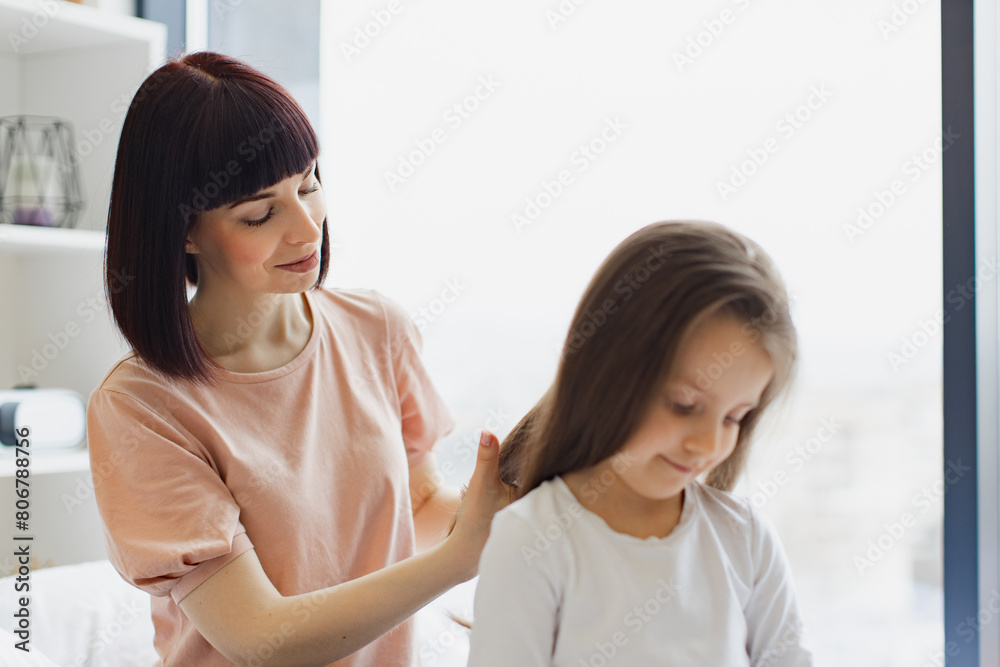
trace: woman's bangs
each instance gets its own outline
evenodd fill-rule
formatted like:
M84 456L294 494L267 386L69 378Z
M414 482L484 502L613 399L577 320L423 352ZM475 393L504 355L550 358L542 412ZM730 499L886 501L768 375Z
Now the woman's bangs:
M235 202L255 194L283 180L306 171L317 159L319 151L318 140L304 113L271 90L257 90L251 99L241 100L234 97L235 92L224 86L216 92L225 96L225 100L205 100L207 106L219 110L195 129L197 138L188 173L192 174L188 191L190 212L209 210Z

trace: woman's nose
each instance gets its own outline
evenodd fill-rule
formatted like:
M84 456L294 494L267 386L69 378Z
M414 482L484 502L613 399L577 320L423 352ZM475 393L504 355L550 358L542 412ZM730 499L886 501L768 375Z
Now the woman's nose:
M300 200L297 205L292 207L291 214L292 220L286 235L286 240L291 243L300 245L315 244L321 239L323 218L325 217L325 205L322 201L318 202L314 201L310 202Z

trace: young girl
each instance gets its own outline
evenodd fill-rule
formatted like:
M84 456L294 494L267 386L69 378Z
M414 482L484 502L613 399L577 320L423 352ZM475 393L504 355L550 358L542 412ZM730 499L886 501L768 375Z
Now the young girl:
M764 412L791 380L796 356L796 340L785 289L770 259L754 242L717 224L704 222L663 222L645 227L622 242L600 266L575 313L553 386L507 437L501 451L501 477L518 487L518 500L496 515L481 561L469 666L674 666L811 666L811 653L801 645L802 628L788 567L774 528L745 501L729 493L744 466L752 433Z

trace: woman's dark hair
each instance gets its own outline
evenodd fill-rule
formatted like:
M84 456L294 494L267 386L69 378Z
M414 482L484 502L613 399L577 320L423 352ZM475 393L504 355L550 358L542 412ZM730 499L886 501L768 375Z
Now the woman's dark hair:
M787 292L772 261L755 242L715 222L675 221L651 224L628 237L605 259L587 288L574 315L553 384L501 443L500 472L503 481L517 487L518 498L555 476L595 465L615 454L633 434L670 373L681 340L701 318L715 314L734 317L743 323L740 331L768 351L775 371L757 406L743 419L734 452L707 475L706 484L729 492L744 468L751 436L766 408L782 393L793 377L797 353L797 337L789 312Z
M218 367L198 342L188 307L187 287L199 281L194 257L185 252L185 239L200 213L243 199L307 169L319 156L319 141L304 112L287 91L270 78L239 60L212 52L196 52L173 59L153 72L140 86L127 111L118 147L109 208L105 265L107 295L116 324L137 355L152 368L168 377L210 384L212 369ZM319 277L311 289L321 288L329 266L329 239L326 219L322 226L321 263Z

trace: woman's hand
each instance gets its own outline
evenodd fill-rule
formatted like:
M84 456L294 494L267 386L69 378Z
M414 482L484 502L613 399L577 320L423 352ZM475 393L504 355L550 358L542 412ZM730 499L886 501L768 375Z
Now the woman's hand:
M491 523L496 512L509 504L515 498L515 489L501 481L498 470L499 442L495 435L484 430L481 435L476 464L461 505L458 509L453 527L444 544L453 552L460 575L465 582L477 575L480 556L490 532Z

